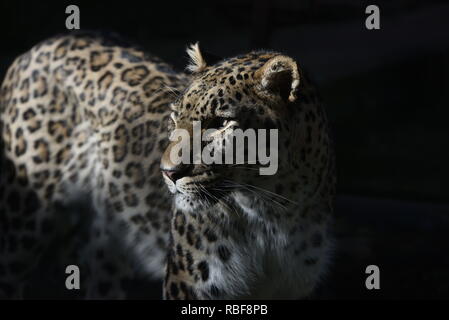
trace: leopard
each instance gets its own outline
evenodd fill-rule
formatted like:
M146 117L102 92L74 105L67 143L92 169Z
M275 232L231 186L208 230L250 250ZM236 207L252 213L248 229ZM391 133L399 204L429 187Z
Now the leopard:
M128 295L123 283L138 276L162 282L162 298L167 299L297 299L311 297L329 268L334 245L332 231L336 179L334 151L327 117L316 90L295 59L278 52L263 50L215 61L194 44L186 49L190 61L185 71L180 71L140 47L101 35L88 33L73 33L57 36L41 42L17 58L8 69L0 90L0 298L22 298L32 272L45 254L54 249L54 242L62 242L59 254L80 261L84 294L86 299L125 299ZM176 143L171 137L177 129L191 130L195 121L203 123L203 130L214 128L225 134L236 129L269 129L278 131L278 171L271 175L259 175L260 162L233 164L178 163L171 158Z

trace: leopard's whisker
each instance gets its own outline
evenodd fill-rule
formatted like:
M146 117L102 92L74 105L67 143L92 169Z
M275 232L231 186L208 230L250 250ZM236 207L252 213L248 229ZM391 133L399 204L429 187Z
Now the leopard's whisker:
M266 201L272 202L280 207L285 210L289 209L282 204L271 197L270 196L270 195L263 192L267 190L254 188L257 190L253 190L248 187L253 187L255 186L244 184L237 184L234 182L230 180L226 180L233 183L235 184L235 185L245 189L260 197L260 198L266 202L268 202ZM255 191L258 190L259 192Z
M260 187L255 186L250 184L245 183L241 183L251 188L254 188L261 191L262 192L264 192L276 197L278 197L284 200L292 203L296 205L298 205L298 203L294 201L276 193L265 189Z

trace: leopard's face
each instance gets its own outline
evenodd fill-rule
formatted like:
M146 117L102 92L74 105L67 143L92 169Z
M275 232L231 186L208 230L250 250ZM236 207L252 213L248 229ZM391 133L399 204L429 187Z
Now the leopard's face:
M271 53L255 54L229 59L210 67L205 67L195 72L188 88L173 104L168 127L171 142L162 157L161 166L164 179L169 189L176 197L176 205L183 209L194 209L208 207L223 199L234 197L239 193L255 193L259 186L273 185L279 178L276 170L271 174L261 175L260 168L269 166L266 158L261 160L260 155L269 156L274 163L274 155L281 159L285 154L285 149L282 143L283 135L278 132L275 142L269 130L281 131L284 123L289 121L287 109L288 99L292 89L293 73L287 69L287 60L276 60L281 56ZM180 149L188 151L188 163L180 163L175 161L172 156L184 154ZM201 131L200 144L193 141L195 128L197 133ZM232 137L241 132L244 143ZM265 138L259 135L260 129L266 129ZM186 134L180 143L180 130ZM273 76L272 72L282 72L285 74ZM249 144L246 139L250 136L252 140ZM228 146L232 139L233 147Z
M265 115L270 110L255 96L243 95L238 88L231 88L221 84L214 85L205 83L203 79L196 79L182 97L172 105L173 111L170 118L169 131L170 136L177 130L183 129L191 135L189 150L193 149L194 124L201 134L201 139L206 141L201 141L201 146L197 155L201 163L194 163L184 164L183 171L177 180L176 173L173 180L169 175L164 174L165 181L172 192L176 194L178 204L184 207L210 206L223 197L229 196L235 189L236 184L250 183L247 179L254 176L257 171L258 164L249 164L247 159L243 159L245 163L237 162L237 152L246 154L247 144L241 148L237 148L237 142L234 147L231 161L226 161L225 146L231 134L237 129L245 130L250 129L264 128L268 124L274 127L272 119L268 119ZM214 160L212 164L203 157L208 152L206 148L210 148L210 154ZM212 133L208 136L208 131ZM221 157L217 156L221 152Z

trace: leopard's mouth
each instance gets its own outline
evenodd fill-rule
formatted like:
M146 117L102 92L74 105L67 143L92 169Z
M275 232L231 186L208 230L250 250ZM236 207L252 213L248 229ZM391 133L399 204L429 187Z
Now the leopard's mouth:
M199 172L193 173L190 175L176 176L170 173L170 171L166 171L162 170L162 175L167 185L172 193L178 193L178 192L186 194L195 193L202 191L206 188L210 188L219 177L211 170L206 170Z
M228 188L221 188L222 184L220 180L214 179L197 181L193 178L187 177L176 182L174 194L175 196L175 204L185 208L189 207L192 209L196 209L200 208L205 209L213 206L218 202L228 197L232 190Z
M232 189L226 182L226 177L230 177L224 171L218 170L214 167L210 167L204 168L196 167L188 171L177 171L173 173L168 170L161 168L163 178L170 191L174 197L176 206L181 209L203 209L211 207L230 196Z
M216 180L196 182L191 180L184 183L181 181L176 184L176 192L184 195L193 199L204 199L208 200L221 197L226 191L220 190L216 187L220 184Z

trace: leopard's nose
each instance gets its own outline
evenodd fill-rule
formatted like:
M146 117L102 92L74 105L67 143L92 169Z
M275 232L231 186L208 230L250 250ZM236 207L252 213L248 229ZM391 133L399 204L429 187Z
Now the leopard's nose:
M167 147L161 158L160 167L163 175L169 179L174 182L179 179L186 176L191 175L193 169L193 165L188 163L182 163L184 162L179 163L172 161L171 157L172 149L175 144L171 142Z
M171 181L176 182L176 180L180 179L191 174L191 172L193 167L194 166L181 164L171 168L167 168L161 167L162 174L169 178Z

